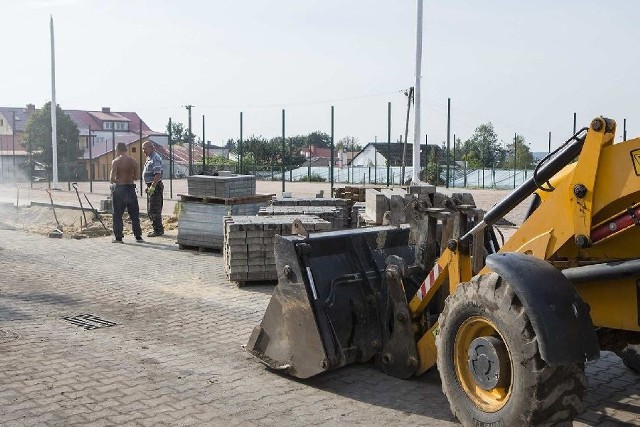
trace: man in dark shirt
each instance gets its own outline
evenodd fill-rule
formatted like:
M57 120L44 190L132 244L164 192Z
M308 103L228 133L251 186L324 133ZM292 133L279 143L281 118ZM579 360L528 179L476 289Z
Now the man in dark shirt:
M113 211L113 226L114 238L113 243L123 243L123 215L126 208L131 219L133 232L137 242L143 242L139 216L139 206L134 181L139 177L139 167L137 162L127 154L127 145L123 143L118 143L116 147L116 152L117 156L112 162L110 177L110 181L112 185Z
M163 169L161 156L155 151L155 147L151 141L148 140L143 143L142 149L147 157L144 167L144 172L143 176L147 187L148 203L148 213L153 225L153 232L149 233L147 237L155 237L164 235L164 228L162 220L163 196L163 190L162 175Z

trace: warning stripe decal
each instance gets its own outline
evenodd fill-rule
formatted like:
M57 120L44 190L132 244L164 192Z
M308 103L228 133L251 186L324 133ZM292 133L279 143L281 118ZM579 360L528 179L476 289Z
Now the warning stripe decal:
M441 268L439 264L435 264L434 268L431 270L416 293L416 297L421 300L425 297L427 293L431 288L440 274L441 272Z

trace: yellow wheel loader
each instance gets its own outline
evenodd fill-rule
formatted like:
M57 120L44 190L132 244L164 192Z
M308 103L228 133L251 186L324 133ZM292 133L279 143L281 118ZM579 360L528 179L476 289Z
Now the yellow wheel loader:
M586 385L584 362L598 358L601 349L618 352L628 366L637 369L640 323L640 138L614 144L615 121L598 117L540 163L530 179L486 213L469 204L451 203L448 209L434 208L431 201L416 199L406 207L411 225L394 225L278 238L274 249L280 278L261 324L252 333L246 349L268 366L302 379L352 363L372 361L386 373L403 379L422 374L437 363L443 390L454 414L464 425L511 426L564 424L580 412ZM492 226L528 197L533 200L522 225L500 248Z

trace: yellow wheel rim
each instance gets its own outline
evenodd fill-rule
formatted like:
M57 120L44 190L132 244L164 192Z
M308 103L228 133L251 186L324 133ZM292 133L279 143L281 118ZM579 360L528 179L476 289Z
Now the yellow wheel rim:
M481 316L474 316L465 320L457 331L454 344L454 364L457 378L463 390L479 409L485 412L497 412L506 404L510 396L513 380L513 366L509 351L503 338L493 322ZM508 364L507 378L502 378L500 385L487 390L479 385L469 365L469 349L474 339L482 337L495 337L500 339L507 349L508 356L501 358L506 360L500 360L500 364Z

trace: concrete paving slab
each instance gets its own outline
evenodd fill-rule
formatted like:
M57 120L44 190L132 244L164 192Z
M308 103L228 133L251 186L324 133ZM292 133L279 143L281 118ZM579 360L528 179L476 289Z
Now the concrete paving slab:
M295 380L266 369L242 348L266 309L273 287L262 285L239 289L227 280L220 254L180 251L172 236L147 240L143 245L126 239L124 245L112 245L109 237L78 240L48 238L18 230L0 230L0 352L4 374L0 378L0 425L259 425L365 425L369 426L410 425L442 426L457 425L442 394L437 370L408 381L388 377L369 364L352 366L304 381ZM586 401L587 410L574 425L640 425L640 377L628 371L614 354L602 352L602 358L585 366L590 383ZM90 329L64 318L83 319L78 315L91 315L84 324L99 325Z

